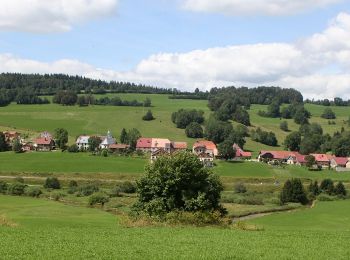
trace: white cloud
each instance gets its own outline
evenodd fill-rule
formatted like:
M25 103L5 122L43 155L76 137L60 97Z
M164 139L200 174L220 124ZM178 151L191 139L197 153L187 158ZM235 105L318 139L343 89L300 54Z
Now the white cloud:
M116 10L118 4L118 0L1 0L0 17L0 30L33 32L38 33L63 32L71 30L73 25L113 14Z
M218 13L229 15L241 16L244 15L264 15L273 16L288 15L300 13L312 9L325 7L329 5L337 3L342 2L342 0L213 0L183 0L183 6L185 9L197 12Z
M74 60L61 60L49 63L23 59L7 54L0 55L0 71L32 73L66 73L72 75L78 74L88 77L109 80L128 81L170 88L174 87L183 90L192 90L197 87L203 90L208 90L213 87L218 87L231 85L240 86L274 85L284 87L290 87L300 90L307 98L332 98L338 96L345 98L350 98L350 15L342 12L334 19L324 31L294 43L278 43L243 45L230 46L203 50L196 50L186 53L159 53L141 61L133 70L124 72L96 68L91 65Z

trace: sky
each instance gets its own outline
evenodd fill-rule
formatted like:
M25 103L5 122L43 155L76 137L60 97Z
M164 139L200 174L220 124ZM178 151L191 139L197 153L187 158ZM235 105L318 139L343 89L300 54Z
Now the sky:
M201 90L208 90L213 87L234 86L278 86L298 89L307 98L350 98L350 0L160 0L1 0L0 19L0 72L45 73L62 73L106 80L127 81L161 87L192 91L197 87Z

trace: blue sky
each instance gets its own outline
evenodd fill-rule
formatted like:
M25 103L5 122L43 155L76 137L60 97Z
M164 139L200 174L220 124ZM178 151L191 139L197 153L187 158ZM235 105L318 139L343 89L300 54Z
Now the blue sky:
M1 71L80 74L110 80L127 80L163 86L190 89L197 87L207 89L212 86L244 84L249 86L267 84L277 84L286 87L298 87L311 95L315 91L315 86L305 89L314 76L318 85L326 76L327 83L322 87L327 91L340 82L344 87L338 90L340 95L350 96L345 86L350 83L347 70L348 63L344 64L338 59L326 61L304 60L305 65L299 68L290 67L276 68L275 64L266 72L259 68L251 71L251 77L239 70L241 64L254 64L254 50L252 46L260 44L278 62L292 64L312 52L305 53L310 40L316 33L323 34L338 15L350 13L350 5L344 1L322 0L330 3L318 6L312 3L323 1L303 0L311 2L309 7L300 7L299 11L292 6L289 14L273 14L256 11L238 14L233 11L222 11L222 6L230 10L230 0L217 0L218 6L201 4L208 0L185 0L103 0L106 7L96 7L81 14L71 14L82 7L77 4L67 16L56 11L57 7L69 3L65 0L52 0L58 4L43 8L39 0L30 0L37 3L28 9L19 3L18 8L23 8L26 14L18 14L12 9L19 0L3 0L9 3L0 14L0 55L10 55L3 58L8 65L0 66ZM248 1L240 0L231 0L232 8L246 10L244 4ZM69 25L69 29L55 28L58 17L63 17L59 22ZM347 16L335 25L347 30ZM219 66L221 60L229 66L233 63L239 64L230 70ZM339 56L334 49L325 51L322 47L316 55L331 51L335 58ZM226 50L234 58L230 61L222 57ZM46 11L46 16L39 21L35 21L36 16ZM292 53L295 49L295 57L284 57L290 48ZM184 8L184 1L193 2L191 8ZM266 0L266 4L282 2L286 0ZM304 40L308 43L299 48L294 45ZM332 91L323 94L330 97L339 94ZM337 51L342 53L350 51L347 46ZM62 69L61 60L68 66L71 70ZM199 80L201 68L206 82ZM81 4L86 2L98 0L76 0ZM310 69L310 66L321 66L320 70ZM243 51L229 48L242 46ZM282 54L277 58L273 49ZM255 2L264 2L264 0L252 0L251 4ZM217 53L212 49L223 48ZM7 15L6 8L13 10ZM260 59L269 59L268 54ZM246 55L238 55L247 51ZM278 46L286 43L288 46ZM270 46L275 42L277 46ZM183 70L192 72L187 74Z

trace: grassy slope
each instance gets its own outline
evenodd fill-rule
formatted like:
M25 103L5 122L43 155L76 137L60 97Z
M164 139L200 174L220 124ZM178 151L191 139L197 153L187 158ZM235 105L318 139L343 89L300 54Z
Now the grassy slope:
M16 228L0 227L0 253L3 259L23 258L28 259L85 259L89 258L100 259L137 259L141 258L164 259L289 259L348 259L350 255L350 250L347 245L349 241L349 233L337 225L338 232L333 231L334 226L327 228L317 228L318 224L310 220L310 225L303 230L291 231L292 230L280 231L268 230L261 232L247 232L229 229L207 228L158 228L154 227L136 228L125 228L119 227L117 217L95 209L68 206L54 202L18 197L0 196L0 212L20 225ZM318 220L326 220L328 216L321 215Z
M285 213L278 213L264 217L252 220L250 222L263 226L269 230L317 230L330 231L328 230L337 231L346 231L350 232L350 200L343 200L345 201L323 202L318 202L315 208Z

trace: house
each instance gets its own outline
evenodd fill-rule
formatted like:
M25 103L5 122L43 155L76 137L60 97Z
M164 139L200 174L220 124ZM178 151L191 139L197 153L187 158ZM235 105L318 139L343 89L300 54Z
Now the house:
M323 168L329 168L330 166L331 159L334 157L332 155L324 154L310 154L315 157L316 163L317 165L322 167Z
M290 156L291 155L295 154L297 152L283 151L260 151L258 158L259 161L278 161L281 163L286 163L288 159Z
M240 147L238 144L234 144L233 147L235 149L236 153L235 158L238 159L251 159L252 155L252 153L250 152L246 152L241 148Z
M218 150L215 144L211 141L201 140L203 141L198 141L194 143L193 148L193 153L197 155L198 156L204 153L209 155L214 158L214 157L218 156Z
M108 131L106 137L101 137L102 143L101 141L100 148L101 149L108 149L110 145L116 144L116 142L115 137L114 139L110 131Z
M330 162L331 169L332 168L346 168L347 166L348 161L349 163L349 158L345 157L333 157Z
M300 154L301 153L296 152L292 152L294 153L291 153L287 159L286 163L290 165L292 165L305 166L306 164L305 156Z
M34 148L37 151L41 151L45 152L46 151L50 151L54 149L55 145L55 143L53 139L49 138L44 138L40 137L36 139L35 138L34 145L33 144Z
M26 142L22 144L22 151L25 152L29 152L34 150L34 144L31 142Z
M140 138L137 140L136 149L136 150L144 152L151 152L152 148L152 138Z
M171 145L172 143L172 148L176 151L187 150L188 145L187 142L172 142Z
M89 141L88 143L90 136L84 135L83 136L79 136L76 141L76 144L80 150L88 150L89 148Z
M124 144L110 144L112 145L108 145L110 146L108 147L111 152L123 152L129 149L130 147L130 145Z
M16 131L4 131L3 133L5 137L5 141L9 147L10 145L11 147L13 140L14 140L18 138L20 138L20 133Z
M162 149L169 153L172 151L172 145L170 140L169 139L153 138L152 137L151 148L151 152L154 152L158 150L158 149Z
M214 156L210 154L206 153L201 153L196 155L198 156L198 157L200 161L205 167L213 167L214 165Z

